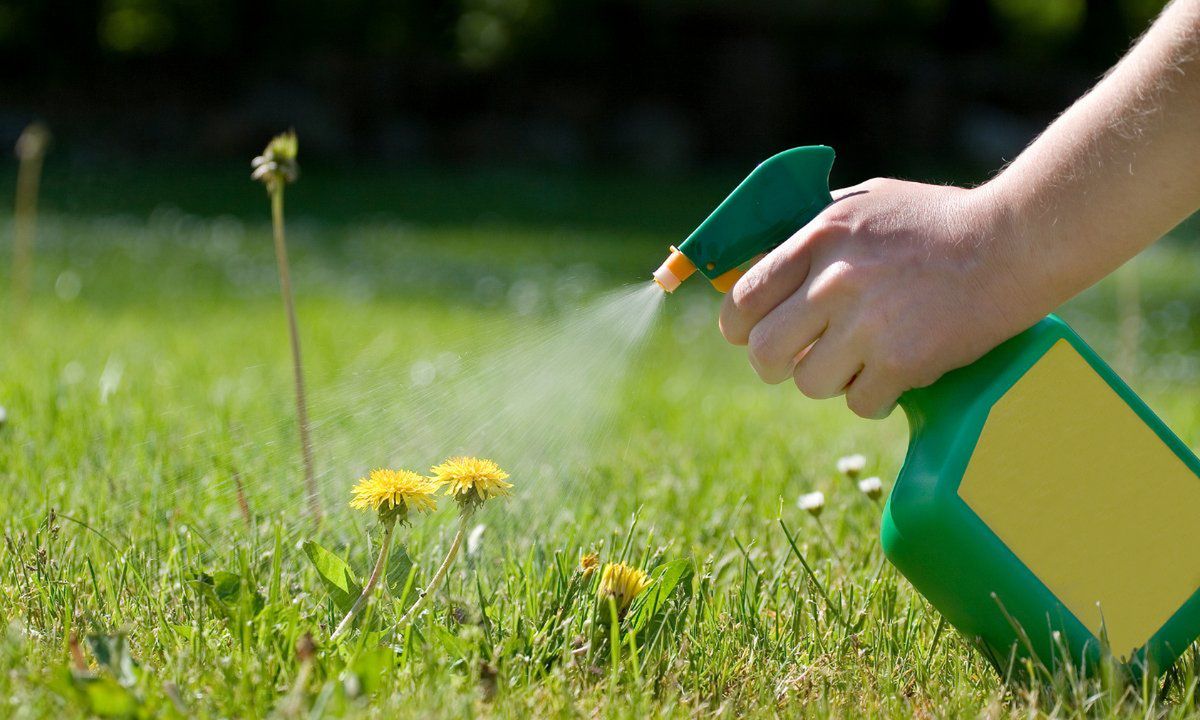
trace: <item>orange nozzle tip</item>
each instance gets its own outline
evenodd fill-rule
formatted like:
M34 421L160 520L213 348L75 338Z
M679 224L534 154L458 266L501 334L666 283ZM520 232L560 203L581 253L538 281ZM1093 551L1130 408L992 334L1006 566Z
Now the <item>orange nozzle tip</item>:
M681 283L696 271L696 267L688 258L675 248L671 246L671 252L668 257L653 274L653 278L656 284L666 292L670 293L679 287Z

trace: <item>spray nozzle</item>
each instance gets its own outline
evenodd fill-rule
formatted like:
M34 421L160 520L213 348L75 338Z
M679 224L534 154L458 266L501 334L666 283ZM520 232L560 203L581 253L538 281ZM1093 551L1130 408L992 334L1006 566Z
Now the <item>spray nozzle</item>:
M778 153L760 164L710 215L678 248L672 247L669 257L653 274L655 282L666 292L672 292L688 277L698 270L721 292L727 292L742 274L741 266L755 257L776 247L809 222L832 201L828 186L828 177L834 158L834 150L825 146L805 146Z
M680 250L672 246L668 257L653 274L654 280L661 289L668 293L673 292L681 283L695 272L697 268Z

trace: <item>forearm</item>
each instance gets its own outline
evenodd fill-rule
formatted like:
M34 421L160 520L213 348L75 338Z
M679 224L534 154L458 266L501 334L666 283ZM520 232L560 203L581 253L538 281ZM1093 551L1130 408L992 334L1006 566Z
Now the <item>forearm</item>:
M1200 206L1200 0L1176 0L1135 47L1095 88L1069 109L996 178L979 189L982 198L1006 220L1011 244L1003 252L1018 296L1030 316L1046 312L1092 284L1164 234Z

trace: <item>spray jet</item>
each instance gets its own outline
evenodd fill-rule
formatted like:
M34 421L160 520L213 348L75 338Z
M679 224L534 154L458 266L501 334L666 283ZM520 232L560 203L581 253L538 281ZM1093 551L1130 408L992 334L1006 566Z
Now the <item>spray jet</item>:
M833 201L827 183L835 155L833 149L825 146L804 146L781 152L759 164L686 240L676 248L672 245L670 255L653 274L655 282L666 292L673 292L686 279L698 270L722 293L729 291L743 273L742 265L778 246L811 220Z

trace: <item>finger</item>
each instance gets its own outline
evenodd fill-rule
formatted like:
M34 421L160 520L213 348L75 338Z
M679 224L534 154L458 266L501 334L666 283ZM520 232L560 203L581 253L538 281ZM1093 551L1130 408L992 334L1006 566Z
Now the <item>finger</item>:
M808 233L802 228L786 242L770 252L744 274L726 296L722 305L719 321L721 332L729 342L739 345L747 344L751 331L758 322L802 285L808 276L810 260L807 242Z
M846 402L849 409L857 415L866 419L882 419L888 416L895 407L899 396L902 390L889 381L887 377L867 366L859 373L846 390Z
M803 354L793 372L793 378L798 389L807 396L814 399L826 399L842 394L863 366L851 337L839 330L831 329L826 331L814 345Z
M765 382L773 384L781 382L792 376L794 370L802 355L823 333L828 323L828 315L814 307L808 296L806 284L772 310L753 327L748 337L748 353L751 364Z

